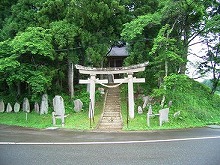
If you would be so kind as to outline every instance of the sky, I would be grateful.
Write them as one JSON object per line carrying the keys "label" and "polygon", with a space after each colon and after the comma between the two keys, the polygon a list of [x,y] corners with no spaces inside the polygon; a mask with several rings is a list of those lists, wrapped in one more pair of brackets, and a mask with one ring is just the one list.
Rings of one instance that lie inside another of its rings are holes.
{"label": "sky", "polygon": [[[210,79],[211,77],[211,75],[207,74],[206,76],[202,78],[197,78],[200,76],[197,72],[196,68],[198,65],[198,63],[204,61],[201,58],[197,57],[198,56],[201,56],[200,57],[205,55],[205,51],[206,45],[203,43],[199,43],[194,45],[193,45],[189,47],[189,52],[190,52],[187,58],[188,59],[187,68],[188,70],[186,74],[187,75],[191,78],[193,78],[197,81],[201,82],[205,80],[206,79]],[[201,38],[197,37],[195,38],[193,43],[196,43],[202,40]],[[195,56],[190,53],[196,54],[196,56]]]}

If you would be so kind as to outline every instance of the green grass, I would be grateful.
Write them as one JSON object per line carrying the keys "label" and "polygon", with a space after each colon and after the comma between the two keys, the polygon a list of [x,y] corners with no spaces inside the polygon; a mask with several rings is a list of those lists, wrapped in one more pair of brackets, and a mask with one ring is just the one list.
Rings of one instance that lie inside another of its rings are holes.
{"label": "green grass", "polygon": [[[9,113],[3,112],[5,113],[0,113],[0,124],[13,125],[15,125],[24,127],[43,128],[52,127],[52,117],[51,113],[50,113],[46,115],[40,115],[34,112],[28,113],[27,114],[27,121],[26,118],[26,113],[22,112],[14,113]],[[65,127],[63,128],[68,128],[82,130],[87,130],[94,129],[96,126],[99,120],[101,113],[102,108],[101,104],[96,106],[94,120],[94,124],[92,121],[92,128],[90,128],[90,121],[88,117],[88,111],[82,111],[78,113],[72,112],[68,113],[69,115],[65,119]],[[59,127],[61,127],[61,120],[57,119],[56,124]]]}
{"label": "green grass", "polygon": [[[27,113],[27,121],[26,118],[26,114],[25,112],[21,112],[15,113],[13,112],[9,113],[3,112],[5,113],[0,113],[0,124],[13,125],[25,127],[40,128],[42,128],[53,127],[52,122],[52,110],[50,106],[49,111],[49,113],[45,115],[40,115],[35,112]],[[88,107],[84,106],[84,110],[78,113],[74,112],[73,107],[71,103],[67,103],[65,107],[66,111],[66,114],[70,114],[65,119],[65,124],[64,128],[67,128],[79,130],[90,130],[95,129],[99,121],[102,112],[103,106],[103,98],[99,98],[99,100],[96,104],[95,110],[94,123],[92,121],[91,128],[90,127],[90,121],[88,115]],[[57,119],[55,124],[59,127],[61,127],[61,120]]]}
{"label": "green grass", "polygon": [[[150,125],[148,128],[147,123],[146,116],[148,109],[148,107],[144,109],[143,114],[137,114],[137,107],[144,105],[140,97],[135,100],[135,119],[130,119],[127,126],[127,94],[126,87],[122,87],[124,91],[121,94],[121,104],[123,120],[124,123],[123,130],[129,131],[140,130],[147,130],[170,129],[190,128],[197,127],[203,127],[212,124],[220,124],[220,98],[218,95],[210,96],[210,90],[203,85],[199,83],[189,79],[182,83],[189,84],[189,88],[181,90],[176,86],[168,91],[166,98],[166,102],[172,99],[173,103],[170,109],[169,118],[169,122],[165,123],[160,127],[159,124],[159,120],[158,116],[150,118]],[[153,113],[157,114],[161,108],[159,105],[160,101],[160,97],[154,99],[157,100],[152,104],[153,109]],[[178,111],[180,111],[180,116],[174,119],[173,114]]]}

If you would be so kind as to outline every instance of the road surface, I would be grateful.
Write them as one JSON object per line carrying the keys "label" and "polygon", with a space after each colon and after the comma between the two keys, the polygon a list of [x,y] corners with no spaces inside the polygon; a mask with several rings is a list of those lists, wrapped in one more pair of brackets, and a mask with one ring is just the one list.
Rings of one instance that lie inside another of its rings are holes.
{"label": "road surface", "polygon": [[29,164],[34,165],[51,164],[55,165],[62,164],[78,164],[94,164],[106,165],[125,164],[125,165],[132,164],[137,165],[141,164],[168,165],[220,165],[220,129],[204,128],[157,131],[135,132],[85,132],[66,130],[41,130],[17,127],[11,127],[0,124],[0,165],[22,165]]}

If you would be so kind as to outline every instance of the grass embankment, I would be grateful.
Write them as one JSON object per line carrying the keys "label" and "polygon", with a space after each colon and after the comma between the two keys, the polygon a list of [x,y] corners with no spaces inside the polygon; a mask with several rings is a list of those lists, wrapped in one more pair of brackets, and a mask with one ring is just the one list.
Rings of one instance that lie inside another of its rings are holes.
{"label": "grass embankment", "polygon": [[[166,101],[172,100],[173,103],[170,109],[169,118],[169,122],[162,125],[162,127],[159,126],[159,122],[158,115],[150,119],[150,127],[147,126],[146,119],[146,114],[148,110],[148,107],[145,108],[143,114],[137,114],[137,107],[143,105],[143,102],[140,97],[135,100],[135,118],[129,121],[127,126],[127,96],[122,92],[122,113],[124,124],[123,130],[144,130],[167,129],[172,129],[185,128],[200,127],[212,124],[220,124],[220,96],[216,94],[215,96],[210,95],[210,89],[196,81],[184,77],[181,81],[182,84],[178,84],[178,82],[174,82],[171,86],[168,85],[166,97]],[[159,103],[160,101],[159,97],[156,97],[154,102],[152,105],[153,109],[153,113],[157,114],[160,109]],[[176,111],[180,111],[180,116],[176,118],[173,116]],[[175,81],[181,82],[177,79]],[[125,93],[128,91],[124,90]]]}
{"label": "grass embankment", "polygon": [[[90,129],[90,121],[88,117],[88,106],[89,94],[85,92],[85,88],[82,89],[76,93],[77,97],[75,97],[75,99],[80,98],[84,104],[83,109],[81,112],[76,113],[73,109],[73,100],[70,100],[68,96],[61,96],[64,98],[65,108],[66,114],[70,114],[65,119],[65,124],[64,128],[69,128],[79,130],[87,130],[94,129],[98,123],[99,120],[102,112],[103,104],[103,99],[105,99],[97,94],[96,97],[97,102],[96,105],[95,109],[94,124],[93,121]],[[32,109],[31,113],[27,113],[27,121],[26,118],[26,113],[21,110],[17,113],[12,112],[10,113],[0,113],[0,124],[13,125],[27,127],[38,128],[42,128],[53,127],[52,122],[52,97],[49,97],[49,110],[48,114],[44,115],[40,115],[35,112]],[[58,127],[61,127],[61,120],[57,119],[56,123]]]}

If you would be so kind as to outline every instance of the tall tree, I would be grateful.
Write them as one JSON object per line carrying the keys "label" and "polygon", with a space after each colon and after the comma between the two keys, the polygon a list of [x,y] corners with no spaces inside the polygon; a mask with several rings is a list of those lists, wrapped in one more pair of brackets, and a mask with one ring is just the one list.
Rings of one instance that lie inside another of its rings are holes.
{"label": "tall tree", "polygon": [[[189,0],[175,0],[177,1],[169,0],[160,1],[159,5],[157,9],[153,14],[146,14],[133,19],[130,23],[126,23],[123,30],[122,35],[124,39],[128,42],[130,46],[136,48],[132,45],[136,45],[137,41],[144,41],[148,47],[139,47],[139,51],[143,52],[142,58],[137,57],[137,58],[133,57],[134,53],[130,54],[133,56],[128,57],[129,63],[133,63],[138,62],[145,60],[149,60],[151,65],[156,61],[155,57],[149,54],[149,53],[153,47],[153,38],[156,38],[159,31],[164,25],[169,24],[171,28],[175,23],[175,26],[172,31],[172,32],[169,36],[176,40],[175,45],[179,51],[178,55],[184,62],[179,63],[178,69],[178,73],[185,73],[186,69],[187,57],[188,53],[188,49],[195,37],[201,34],[205,29],[204,25],[203,27],[205,17],[207,14],[207,10],[211,4],[211,0],[205,3],[201,0],[195,0],[197,1]],[[150,79],[155,78],[155,76],[149,73],[147,74],[152,76],[147,78]],[[157,73],[161,72],[157,69]]]}
{"label": "tall tree", "polygon": [[14,84],[16,84],[18,88],[18,92],[19,94],[20,84],[23,83],[31,90],[33,99],[45,92],[50,88],[53,75],[53,71],[54,69],[50,67],[50,63],[54,60],[54,51],[52,45],[52,36],[45,29],[38,27],[34,27],[32,28],[28,28],[24,32],[20,32],[11,42],[10,44],[12,48],[11,54],[17,56],[16,60],[21,64],[14,69],[10,67],[10,71],[11,72],[7,71],[7,76],[6,80],[11,87]]}
{"label": "tall tree", "polygon": [[[51,33],[53,36],[53,44],[56,50],[57,57],[58,61],[60,59],[67,61],[68,71],[68,81],[69,93],[71,97],[72,98],[74,94],[74,88],[73,83],[74,85],[73,79],[74,81],[74,75],[73,64],[77,64],[78,62],[78,57],[75,50],[77,46],[76,39],[76,38],[78,34],[78,28],[73,24],[69,23],[65,20],[63,21],[52,22],[50,25]],[[61,67],[61,65],[58,66]]]}
{"label": "tall tree", "polygon": [[45,0],[31,0],[33,1],[27,0],[17,0],[17,3],[12,5],[11,7],[10,14],[6,17],[0,34],[0,38],[1,40],[5,40],[9,38],[14,38],[18,32],[23,31],[28,27],[31,27],[38,26],[38,22],[37,18],[38,12],[41,6]]}
{"label": "tall tree", "polygon": [[85,53],[86,57],[83,63],[86,63],[90,65],[101,67],[105,59],[105,55],[111,45],[113,45],[116,40],[117,42],[120,38],[120,34],[122,27],[123,22],[124,24],[124,16],[125,10],[123,5],[117,0],[110,1],[108,0],[93,0],[89,1],[85,0],[77,0],[79,1],[72,0],[70,4],[70,8],[67,17],[67,22],[74,22],[79,29],[80,34],[79,41],[80,44]]}

